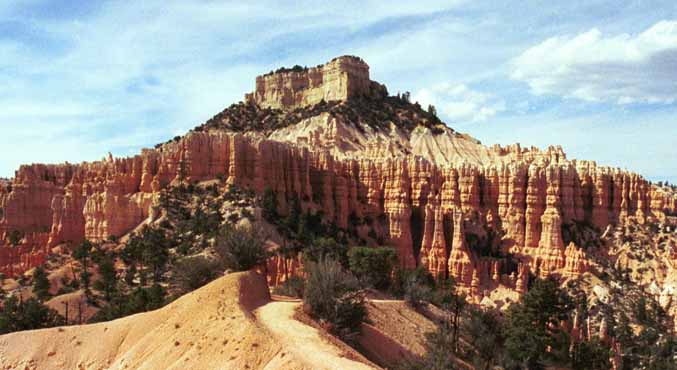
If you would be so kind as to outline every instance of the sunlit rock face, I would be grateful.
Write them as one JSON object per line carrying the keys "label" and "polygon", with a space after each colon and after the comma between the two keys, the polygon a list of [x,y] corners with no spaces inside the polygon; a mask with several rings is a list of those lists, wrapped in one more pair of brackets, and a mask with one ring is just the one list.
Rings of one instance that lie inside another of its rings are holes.
{"label": "sunlit rock face", "polygon": [[283,69],[277,72],[257,77],[255,91],[246,95],[245,100],[256,104],[263,108],[290,109],[318,104],[322,101],[342,101],[357,97],[385,93],[384,87],[371,81],[369,75],[369,67],[362,59],[352,56],[342,56],[334,59],[326,64],[310,68],[301,68]]}
{"label": "sunlit rock face", "polygon": [[[161,189],[179,181],[195,182],[223,177],[227,183],[251,189],[260,194],[268,187],[275,192],[283,214],[292,198],[302,200],[304,208],[322,209],[325,220],[345,229],[350,226],[351,218],[363,220],[362,237],[370,244],[388,244],[398,250],[400,265],[411,268],[421,265],[438,278],[454,277],[458,286],[479,301],[487,290],[501,286],[519,292],[526,291],[529,275],[575,277],[590,269],[586,252],[561,234],[564,227],[576,222],[591,224],[602,230],[629,217],[645,220],[659,219],[677,210],[677,198],[673,192],[653,185],[639,175],[612,168],[597,166],[595,162],[570,160],[558,146],[540,150],[516,145],[487,147],[470,137],[443,127],[437,132],[417,124],[423,119],[412,112],[411,127],[397,127],[389,121],[378,127],[360,127],[350,118],[321,113],[267,134],[251,131],[242,133],[223,130],[194,130],[183,137],[128,158],[107,158],[93,163],[21,166],[12,181],[0,183],[0,235],[5,242],[10,231],[19,230],[26,235],[20,248],[0,247],[0,269],[13,275],[42,262],[49,248],[86,239],[97,241],[125,234],[153,216],[153,205]],[[383,94],[385,89],[369,79],[368,65],[359,59],[344,56],[319,67],[258,77],[256,91],[246,98],[261,106],[291,109],[325,100],[346,101],[365,94]],[[275,284],[302,270],[301,260],[277,260],[268,263],[269,280]],[[510,252],[512,261],[504,257]]]}

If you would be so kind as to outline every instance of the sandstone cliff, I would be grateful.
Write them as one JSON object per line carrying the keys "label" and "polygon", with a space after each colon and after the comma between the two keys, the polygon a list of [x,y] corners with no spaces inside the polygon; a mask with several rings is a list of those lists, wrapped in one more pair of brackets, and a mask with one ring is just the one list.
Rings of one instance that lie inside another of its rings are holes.
{"label": "sandstone cliff", "polygon": [[[347,115],[322,113],[270,133],[252,132],[241,133],[214,129],[193,131],[181,138],[129,158],[109,158],[93,163],[53,165],[30,165],[20,167],[11,183],[0,186],[0,236],[5,241],[9,232],[17,229],[27,234],[18,250],[0,246],[0,270],[15,275],[42,262],[50,247],[87,238],[94,241],[125,234],[144,221],[155,218],[154,205],[159,190],[179,181],[199,181],[220,177],[233,184],[262,193],[266,187],[275,191],[283,213],[292,197],[303,201],[305,208],[322,209],[326,220],[346,229],[352,217],[362,221],[371,244],[381,241],[397,248],[402,266],[422,265],[439,277],[454,276],[461,287],[479,301],[487,290],[500,286],[524,292],[529,274],[575,277],[588,270],[585,248],[562,234],[567,225],[582,223],[604,230],[609,224],[617,224],[630,217],[641,220],[658,219],[677,211],[677,196],[669,190],[656,187],[637,174],[602,166],[590,161],[568,160],[560,147],[523,149],[519,145],[487,148],[474,139],[446,128],[435,131],[418,108],[401,102],[399,114],[382,125],[362,125]],[[353,74],[368,82],[368,73],[358,72],[332,72],[318,80],[315,74],[334,68],[346,68],[341,57],[321,68],[303,72],[307,82],[295,82],[294,71],[265,77],[263,81],[282,81],[278,87],[267,86],[250,98],[261,104],[293,106],[312,102]],[[269,266],[271,282],[283,281],[282,273],[300,269],[299,262],[275,260]],[[345,99],[365,89],[363,80],[333,98]],[[518,261],[517,265],[505,257],[510,253]]]}
{"label": "sandstone cliff", "polygon": [[316,104],[322,101],[344,101],[356,97],[377,94],[386,94],[384,87],[373,82],[369,77],[369,67],[362,59],[352,56],[342,56],[334,59],[326,64],[311,68],[296,67],[291,69],[281,69],[277,72],[257,77],[255,91],[245,96],[245,101],[255,103],[264,108],[291,109]]}

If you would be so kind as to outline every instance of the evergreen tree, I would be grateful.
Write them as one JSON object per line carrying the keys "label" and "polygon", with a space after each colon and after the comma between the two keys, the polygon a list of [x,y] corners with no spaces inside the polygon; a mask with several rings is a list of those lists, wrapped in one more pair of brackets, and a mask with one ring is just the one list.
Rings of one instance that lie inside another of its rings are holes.
{"label": "evergreen tree", "polygon": [[269,220],[274,220],[278,217],[277,208],[277,200],[275,192],[268,186],[264,191],[262,198],[261,204],[262,208],[262,215],[264,219]]}
{"label": "evergreen tree", "polygon": [[91,274],[89,271],[89,266],[92,248],[93,248],[93,244],[89,240],[84,240],[73,252],[73,257],[79,261],[82,266],[82,270],[79,277],[81,284],[84,288],[86,293],[88,294],[91,280]]}
{"label": "evergreen tree", "polygon": [[284,222],[287,227],[294,232],[298,232],[300,229],[300,218],[302,211],[298,197],[295,194],[290,201],[290,207],[289,212]]}
{"label": "evergreen tree", "polygon": [[111,301],[114,294],[117,290],[117,276],[114,264],[113,258],[106,254],[100,258],[98,263],[99,269],[100,279],[94,283],[94,288],[104,294],[104,298],[107,302]]}
{"label": "evergreen tree", "polygon": [[50,284],[43,266],[38,266],[35,270],[33,277],[33,292],[40,301],[43,301],[50,296],[49,290],[50,288]]}
{"label": "evergreen tree", "polygon": [[125,282],[128,286],[132,286],[134,283],[134,279],[137,273],[137,269],[135,264],[131,264],[127,269],[124,276],[124,280]]}
{"label": "evergreen tree", "polygon": [[491,311],[484,311],[480,309],[471,309],[468,320],[464,321],[463,330],[466,335],[469,339],[469,343],[475,354],[474,358],[478,369],[489,369],[497,362],[500,352],[499,348],[503,347],[503,334],[501,330],[500,322],[495,312]]}
{"label": "evergreen tree", "polygon": [[[137,272],[140,279],[141,285],[145,285],[149,273],[151,273],[154,282],[159,282],[164,274],[166,266],[169,261],[169,249],[171,245],[170,241],[166,236],[163,230],[145,226],[138,235],[133,235],[125,245],[120,256],[126,264],[130,265],[130,270]],[[134,276],[125,276],[126,281],[133,281]]]}
{"label": "evergreen tree", "polygon": [[19,244],[23,238],[23,233],[17,230],[12,230],[8,235],[7,237],[10,244],[10,245],[15,246],[19,245]]}
{"label": "evergreen tree", "polygon": [[51,309],[35,298],[31,298],[22,302],[15,296],[11,296],[3,301],[2,307],[0,310],[0,335],[17,331],[38,329],[52,327],[64,324],[64,319],[55,310]]}
{"label": "evergreen tree", "polygon": [[427,110],[432,116],[437,117],[437,113],[436,109],[434,105],[430,104],[429,106],[428,104],[428,108]]}
{"label": "evergreen tree", "polygon": [[646,323],[648,319],[646,303],[646,298],[642,295],[641,295],[638,300],[635,307],[635,317],[639,323]]}
{"label": "evergreen tree", "polygon": [[530,290],[524,296],[521,303],[512,305],[507,314],[507,323],[505,331],[506,339],[505,344],[506,354],[509,362],[524,369],[533,369],[541,367],[548,354],[546,349],[555,346],[558,333],[553,331],[566,312],[566,298],[555,281],[537,279]]}
{"label": "evergreen tree", "polygon": [[584,341],[574,344],[572,356],[572,368],[575,370],[604,370],[611,369],[610,358],[610,348],[605,344],[601,342],[598,339],[594,338],[589,341]]}
{"label": "evergreen tree", "polygon": [[394,265],[397,260],[397,255],[394,249],[386,247],[370,248],[372,247],[353,247],[348,251],[348,255],[350,270],[362,281],[378,289],[387,289],[390,283],[390,278]]}

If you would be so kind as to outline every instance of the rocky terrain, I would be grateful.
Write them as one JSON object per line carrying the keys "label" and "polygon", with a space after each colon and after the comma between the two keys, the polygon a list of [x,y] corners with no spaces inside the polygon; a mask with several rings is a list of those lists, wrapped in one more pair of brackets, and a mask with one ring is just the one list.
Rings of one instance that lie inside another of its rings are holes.
{"label": "rocky terrain", "polygon": [[[316,330],[295,320],[281,306],[286,302],[271,302],[264,276],[246,272],[229,275],[183,297],[162,309],[100,324],[47,329],[25,333],[14,333],[0,338],[0,369],[102,369],[234,369],[257,368],[292,369],[374,369],[371,363],[348,359],[344,348],[338,348],[319,336]],[[279,326],[295,325],[304,332],[304,342],[291,340],[280,333]],[[353,353],[350,357],[358,359],[358,354]]]}
{"label": "rocky terrain", "polygon": [[[532,278],[552,276],[565,281],[597,274],[610,264],[630,270],[630,281],[651,291],[668,312],[676,312],[677,251],[674,239],[673,217],[677,212],[677,195],[673,189],[652,184],[640,175],[590,161],[569,159],[560,147],[523,148],[519,145],[486,147],[477,140],[448,128],[435,115],[408,101],[408,96],[389,96],[384,86],[370,80],[368,64],[356,57],[340,57],[315,68],[293,68],[257,77],[255,91],[182,137],[126,158],[109,157],[93,163],[20,166],[12,180],[0,182],[0,251],[0,272],[14,278],[45,262],[50,254],[64,253],[83,240],[98,241],[123,237],[140,226],[160,220],[160,192],[172,185],[222,179],[226,184],[262,194],[268,188],[274,193],[280,214],[285,216],[297,201],[303,212],[319,215],[325,222],[352,233],[355,238],[368,245],[390,245],[396,248],[401,267],[421,266],[438,278],[452,277],[471,302],[499,308],[526,291]],[[302,270],[298,257],[276,256],[267,265],[268,282],[274,286]],[[641,229],[646,225],[660,225],[661,234],[645,236],[644,242],[622,241],[623,230]]]}

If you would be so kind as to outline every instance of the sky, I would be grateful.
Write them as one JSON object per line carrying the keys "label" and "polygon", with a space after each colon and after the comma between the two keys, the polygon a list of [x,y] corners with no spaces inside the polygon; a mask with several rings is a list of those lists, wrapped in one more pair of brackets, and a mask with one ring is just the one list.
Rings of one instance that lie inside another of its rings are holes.
{"label": "sky", "polygon": [[0,1],[0,177],[12,177],[19,164],[93,161],[108,155],[127,156],[189,131],[253,90],[255,76],[285,65],[318,65],[342,54],[360,55],[370,66],[372,79],[386,84],[391,93],[410,91],[414,101],[435,105],[441,118],[457,131],[468,133],[488,145],[519,143],[525,146],[561,145],[569,156],[635,171],[652,180],[677,183],[677,19],[677,1],[466,1],[462,0],[402,2],[362,1],[266,1],[150,0],[138,1],[96,0],[78,2],[67,0]]}

